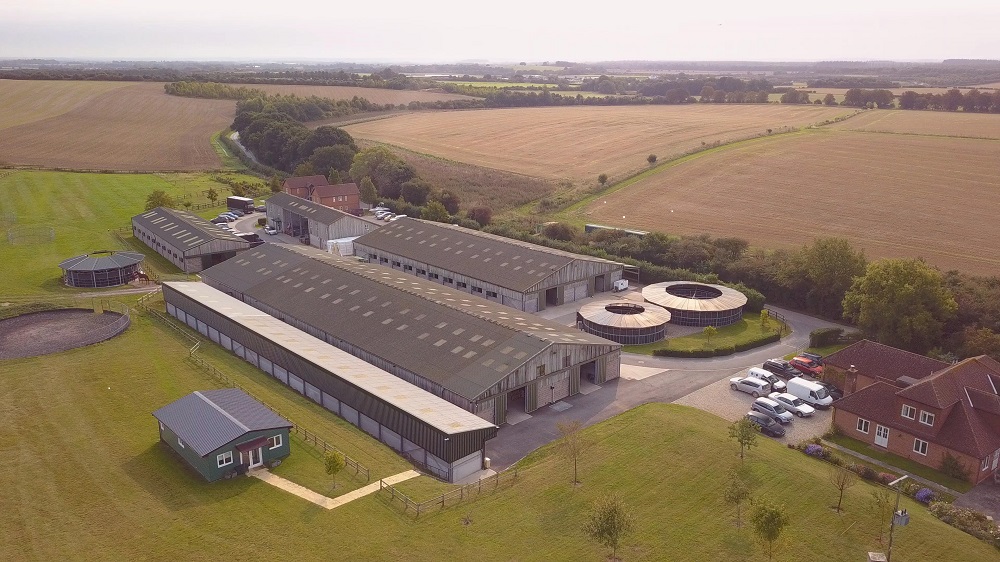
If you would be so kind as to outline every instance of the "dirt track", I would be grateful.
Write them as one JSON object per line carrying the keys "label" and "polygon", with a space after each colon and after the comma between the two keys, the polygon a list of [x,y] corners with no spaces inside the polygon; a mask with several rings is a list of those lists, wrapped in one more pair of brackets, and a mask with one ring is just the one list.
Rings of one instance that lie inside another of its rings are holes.
{"label": "dirt track", "polygon": [[107,328],[123,317],[121,314],[112,312],[97,314],[90,310],[80,309],[66,309],[27,314],[0,321],[0,360],[37,356],[64,351],[100,342],[110,336]]}

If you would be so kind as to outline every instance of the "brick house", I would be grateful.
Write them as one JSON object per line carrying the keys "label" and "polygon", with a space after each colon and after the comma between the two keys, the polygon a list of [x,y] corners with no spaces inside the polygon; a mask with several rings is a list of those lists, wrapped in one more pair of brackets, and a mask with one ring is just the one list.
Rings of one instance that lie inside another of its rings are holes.
{"label": "brick house", "polygon": [[918,354],[868,340],[861,340],[824,358],[824,379],[843,389],[846,396],[879,381],[899,386],[911,384],[949,366],[950,364]]}
{"label": "brick house", "polygon": [[294,196],[309,200],[315,203],[350,213],[358,214],[361,209],[359,187],[353,183],[347,183],[331,185],[324,176],[320,175],[311,176],[293,177],[286,179],[283,184],[284,192]]}
{"label": "brick house", "polygon": [[[891,383],[892,377],[901,373],[890,366],[885,377],[867,370],[868,375],[874,375],[874,382],[857,390],[834,403],[833,424],[843,434],[935,469],[940,469],[943,459],[949,454],[955,457],[968,471],[970,481],[975,484],[992,477],[1000,463],[1000,363],[985,355],[966,359],[954,365],[947,365],[931,374],[917,373],[918,377],[901,374]],[[854,364],[859,372],[857,380],[862,381],[860,362]],[[924,362],[913,359],[916,365]]]}

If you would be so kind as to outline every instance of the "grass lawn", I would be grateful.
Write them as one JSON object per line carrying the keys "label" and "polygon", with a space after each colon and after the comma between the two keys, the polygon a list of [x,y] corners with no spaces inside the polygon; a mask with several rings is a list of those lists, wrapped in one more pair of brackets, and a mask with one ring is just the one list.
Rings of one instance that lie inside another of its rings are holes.
{"label": "grass lawn", "polygon": [[859,453],[883,462],[908,473],[916,475],[963,493],[969,491],[973,486],[968,482],[951,477],[933,469],[897,455],[871,446],[867,444],[843,435],[833,435],[825,439]]}
{"label": "grass lawn", "polygon": [[[82,291],[63,286],[58,264],[65,259],[97,250],[121,248],[119,242],[107,230],[130,226],[131,217],[143,211],[146,197],[154,190],[163,190],[180,201],[207,202],[202,193],[213,186],[223,199],[228,192],[227,186],[217,183],[204,173],[170,174],[93,174],[40,171],[18,171],[0,178],[0,250],[0,290],[5,296],[47,293],[72,294]],[[7,236],[8,229],[46,227],[54,228],[55,235],[52,241],[23,244],[9,244]],[[165,260],[153,260],[167,271],[177,271]],[[146,255],[156,255],[147,248]]]}
{"label": "grass lawn", "polygon": [[[625,560],[758,560],[762,554],[746,530],[737,531],[722,498],[726,469],[737,461],[736,447],[727,437],[725,422],[709,414],[679,406],[655,404],[637,408],[583,431],[589,447],[580,464],[581,487],[570,486],[571,465],[547,446],[526,458],[518,482],[457,506],[413,518],[375,494],[329,512],[249,477],[205,484],[159,441],[152,410],[193,390],[214,387],[212,380],[183,359],[188,341],[154,321],[140,315],[125,335],[109,342],[51,356],[0,363],[4,391],[0,396],[0,447],[6,455],[0,467],[0,535],[0,559],[209,559],[224,551],[229,556],[273,559],[454,560],[598,560],[607,554],[580,530],[590,503],[609,490],[622,494],[636,515],[637,527],[620,552]],[[756,494],[784,501],[792,521],[783,540],[782,555],[846,562],[860,560],[874,545],[873,525],[865,506],[871,486],[862,483],[847,491],[843,515],[826,508],[837,496],[827,477],[827,465],[764,438],[747,458],[761,482]],[[408,467],[384,446],[263,374],[248,374],[249,365],[219,350],[209,359],[294,420],[323,435],[374,469],[373,479]],[[996,550],[935,519],[917,504],[903,500],[912,515],[911,524],[897,534],[894,547],[900,559],[971,561],[995,558]],[[293,456],[277,470],[284,476],[320,487],[327,485],[320,460],[293,439]],[[447,487],[423,476],[399,486],[419,501],[437,495]],[[346,473],[338,479],[345,487],[357,485]]]}
{"label": "grass lawn", "polygon": [[780,322],[769,318],[766,328],[761,326],[759,313],[744,313],[743,320],[732,325],[719,328],[717,334],[709,341],[702,332],[680,337],[670,338],[664,341],[649,344],[630,346],[625,346],[624,351],[631,353],[638,353],[650,355],[657,349],[688,350],[713,349],[735,345],[763,337],[775,333],[781,326]]}

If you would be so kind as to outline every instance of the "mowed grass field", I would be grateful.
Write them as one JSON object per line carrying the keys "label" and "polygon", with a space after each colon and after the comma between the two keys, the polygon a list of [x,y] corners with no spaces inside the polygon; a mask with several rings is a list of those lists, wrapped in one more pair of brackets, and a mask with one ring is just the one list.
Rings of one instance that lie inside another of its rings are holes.
{"label": "mowed grass field", "polygon": [[432,91],[412,90],[400,90],[343,86],[284,85],[280,84],[233,84],[234,88],[241,86],[249,88],[259,89],[271,94],[294,94],[301,97],[315,96],[324,98],[339,99],[350,99],[357,96],[379,104],[407,104],[412,101],[425,102],[431,102],[443,100],[476,99],[469,96]]}
{"label": "mowed grass field", "polygon": [[[250,477],[206,484],[160,441],[151,411],[194,390],[214,388],[214,382],[184,360],[187,342],[155,320],[140,316],[126,334],[112,341],[47,357],[0,362],[0,377],[6,390],[0,397],[0,446],[6,458],[1,466],[0,559],[213,560],[221,551],[238,558],[317,560],[601,560],[607,551],[586,538],[581,529],[591,502],[611,490],[621,494],[636,514],[637,527],[620,552],[625,560],[760,560],[761,552],[745,529],[739,532],[732,523],[733,510],[722,501],[726,470],[737,461],[736,446],[727,438],[726,421],[695,409],[660,404],[641,407],[584,431],[588,448],[580,463],[581,487],[571,486],[571,465],[548,446],[527,458],[516,483],[457,506],[415,518],[403,514],[383,496],[371,495],[329,512]],[[779,552],[817,559],[854,562],[875,546],[874,522],[865,508],[872,487],[864,482],[847,491],[842,515],[828,508],[836,499],[826,465],[764,437],[747,459],[759,479],[758,495],[786,504],[791,520]],[[408,467],[381,444],[338,419],[235,358],[215,351],[210,359],[292,419],[321,434],[373,469],[375,479]],[[983,561],[996,556],[995,549],[933,518],[925,509],[904,498],[912,523],[897,534],[893,550],[904,560]],[[284,476],[323,488],[325,483],[314,477],[322,463],[295,439]],[[424,476],[402,487],[430,498],[443,487]],[[345,474],[338,478],[347,488],[360,484]]]}
{"label": "mowed grass field", "polygon": [[646,157],[653,153],[663,160],[697,148],[703,143],[723,142],[789,126],[802,126],[852,113],[852,109],[805,106],[755,105],[691,105],[685,106],[560,107],[502,109],[477,111],[418,113],[351,125],[344,128],[356,137],[395,145],[413,151],[460,162],[548,179],[595,183],[599,174],[606,173],[614,181],[648,167]]}
{"label": "mowed grass field", "polygon": [[577,218],[590,222],[680,234],[710,233],[715,236],[738,236],[762,247],[796,247],[822,235],[847,238],[871,257],[922,257],[944,269],[958,268],[970,273],[995,274],[1000,265],[1000,225],[993,216],[1000,203],[1000,144],[993,140],[869,133],[821,129],[738,144],[669,166],[621,190],[592,201]]}
{"label": "mowed grass field", "polygon": [[[103,249],[120,249],[118,241],[107,229],[131,226],[131,217],[143,211],[147,196],[154,190],[162,190],[179,201],[206,202],[204,192],[213,186],[223,199],[229,194],[227,186],[212,181],[207,174],[196,173],[178,174],[91,174],[43,171],[28,171],[0,172],[0,264],[0,296],[29,295],[42,293],[73,294],[82,290],[67,288],[62,284],[59,263],[67,258]],[[8,232],[32,232],[45,227],[53,227],[55,234],[53,241],[40,240],[10,243]],[[173,268],[152,251],[147,249],[149,259],[168,268]]]}
{"label": "mowed grass field", "polygon": [[149,171],[179,171],[221,169],[220,157],[210,143],[211,136],[231,125],[235,106],[233,101],[184,98],[165,94],[161,83],[43,82],[24,82],[0,80],[0,99],[14,99],[16,117],[0,116],[0,164],[56,168]]}
{"label": "mowed grass field", "polygon": [[874,110],[866,112],[851,119],[831,125],[831,129],[918,135],[927,135],[1000,139],[1000,115],[975,113],[930,111],[898,110]]}

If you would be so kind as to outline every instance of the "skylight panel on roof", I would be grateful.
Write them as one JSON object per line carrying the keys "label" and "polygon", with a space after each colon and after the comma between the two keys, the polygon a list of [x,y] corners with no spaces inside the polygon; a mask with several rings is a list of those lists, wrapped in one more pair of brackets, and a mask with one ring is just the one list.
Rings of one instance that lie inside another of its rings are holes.
{"label": "skylight panel on roof", "polygon": [[360,308],[360,305],[355,305],[350,308],[349,311],[353,312]]}
{"label": "skylight panel on roof", "polygon": [[363,317],[367,317],[375,313],[373,312],[375,311],[367,311],[367,312],[362,314]]}
{"label": "skylight panel on roof", "polygon": [[464,328],[459,328],[452,332],[454,335],[458,335],[462,334],[465,330]]}
{"label": "skylight panel on roof", "polygon": [[446,343],[447,340],[443,339],[441,339],[439,340],[433,344],[435,347],[439,347],[445,343]]}
{"label": "skylight panel on roof", "polygon": [[344,300],[341,298],[335,299],[337,300],[332,301],[332,304],[338,304],[342,302]]}
{"label": "skylight panel on roof", "polygon": [[518,352],[518,353],[514,355],[515,359],[522,359],[527,356],[527,353],[522,351],[523,352]]}
{"label": "skylight panel on roof", "polygon": [[440,329],[448,325],[448,323],[446,322],[442,322],[438,324],[435,327]]}
{"label": "skylight panel on roof", "polygon": [[355,295],[361,292],[359,289],[356,289],[350,292],[349,291],[349,295]]}
{"label": "skylight panel on roof", "polygon": [[502,354],[506,355],[510,353],[510,352],[514,350],[514,348],[510,346],[506,346],[499,352]]}
{"label": "skylight panel on roof", "polygon": [[417,339],[422,340],[429,336],[429,332],[425,332],[423,333],[417,337]]}
{"label": "skylight panel on roof", "polygon": [[457,354],[464,350],[465,348],[462,346],[457,346],[451,350],[451,353],[456,354]]}

